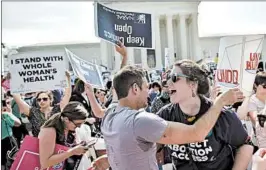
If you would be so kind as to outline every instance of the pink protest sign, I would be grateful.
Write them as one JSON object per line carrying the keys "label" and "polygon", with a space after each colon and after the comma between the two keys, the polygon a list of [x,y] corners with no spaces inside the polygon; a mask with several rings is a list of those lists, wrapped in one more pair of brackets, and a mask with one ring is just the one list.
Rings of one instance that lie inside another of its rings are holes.
{"label": "pink protest sign", "polygon": [[[16,158],[10,170],[41,170],[39,159],[39,142],[38,138],[33,137],[29,136],[26,136],[24,139],[20,149],[16,156]],[[58,164],[48,168],[45,170],[62,170],[63,168],[64,162],[62,162]],[[55,151],[57,153],[65,152],[64,151],[68,150],[68,148],[64,146],[56,144]]]}

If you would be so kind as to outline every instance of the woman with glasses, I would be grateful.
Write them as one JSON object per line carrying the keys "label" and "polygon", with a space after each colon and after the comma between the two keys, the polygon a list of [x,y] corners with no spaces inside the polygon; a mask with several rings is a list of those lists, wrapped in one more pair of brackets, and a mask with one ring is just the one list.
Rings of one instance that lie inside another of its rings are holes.
{"label": "woman with glasses", "polygon": [[68,86],[65,90],[65,93],[59,105],[52,106],[53,100],[53,96],[51,92],[50,91],[46,91],[37,93],[36,98],[36,100],[39,106],[39,108],[32,106],[33,107],[29,106],[24,100],[23,101],[20,95],[14,94],[13,97],[15,101],[18,105],[19,107],[20,113],[24,113],[28,118],[30,122],[32,125],[32,133],[34,137],[37,137],[39,133],[40,129],[40,128],[43,124],[52,114],[57,113],[64,109],[64,108],[68,103],[71,96],[71,84],[70,76],[69,72],[66,72],[66,76],[68,81]]}
{"label": "woman with glasses", "polygon": [[[168,149],[172,159],[172,163],[175,169],[182,170],[209,170],[213,169],[217,170],[240,169],[246,169],[251,158],[253,150],[253,146],[246,145],[249,140],[248,136],[240,121],[232,111],[224,108],[218,120],[213,128],[202,142],[174,145],[167,145],[167,149]],[[171,103],[162,108],[157,114],[165,120],[170,121],[178,122],[190,125],[194,124],[195,122],[207,112],[212,105],[212,102],[203,95],[209,93],[209,83],[206,72],[200,68],[200,66],[194,62],[189,60],[181,60],[176,63],[173,68],[171,73],[167,76]]]}
{"label": "woman with glasses", "polygon": [[[76,128],[81,126],[85,121],[88,115],[87,111],[81,103],[77,102],[69,102],[65,107],[61,113],[57,113],[52,116],[46,121],[42,127],[38,137],[39,139],[39,148],[40,160],[41,168],[44,169],[54,165],[60,164],[61,162],[65,161],[64,170],[72,170],[76,166],[72,163],[78,158],[76,157],[81,158],[83,154],[87,151],[88,148],[81,144],[75,145],[75,137],[73,134]],[[57,144],[66,146],[71,148],[68,151],[58,154],[54,152],[56,143]]]}

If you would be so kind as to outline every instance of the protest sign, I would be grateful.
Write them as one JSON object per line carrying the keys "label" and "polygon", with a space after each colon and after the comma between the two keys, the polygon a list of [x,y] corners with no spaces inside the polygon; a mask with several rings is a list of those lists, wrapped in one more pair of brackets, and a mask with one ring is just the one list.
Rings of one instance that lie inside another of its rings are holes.
{"label": "protest sign", "polygon": [[249,36],[237,36],[227,37],[221,38],[220,42],[219,53],[219,57],[216,74],[215,79],[217,85],[221,86],[222,91],[226,90],[231,88],[238,87],[242,90],[245,96],[249,96],[253,89],[253,85],[259,61],[261,57],[262,48],[264,37],[264,35],[251,35]]}
{"label": "protest sign", "polygon": [[11,93],[26,93],[31,92],[51,90],[63,88],[67,87],[66,73],[64,72],[67,70],[65,58],[65,52],[37,51],[34,52],[18,53],[10,57],[10,67],[11,79],[10,83]]}
{"label": "protest sign", "polygon": [[[41,168],[39,158],[39,142],[38,138],[33,137],[29,136],[26,136],[23,140],[23,142],[16,156],[16,158],[12,165],[11,169],[9,170],[41,170]],[[68,150],[68,148],[64,146],[60,145],[57,144],[55,147],[55,153],[61,153]],[[59,170],[63,170],[64,162],[62,162],[58,164],[48,168],[45,170],[52,170],[56,169]]]}
{"label": "protest sign", "polygon": [[104,88],[104,86],[101,74],[100,73],[98,66],[94,64],[84,60],[80,58],[73,53],[67,49],[65,49],[67,55],[72,66],[74,74],[82,80],[89,83],[93,86],[97,88]]}
{"label": "protest sign", "polygon": [[150,78],[151,83],[152,82],[161,82],[162,76],[161,78],[162,71],[158,70],[150,70],[149,72],[148,70],[148,74]]}
{"label": "protest sign", "polygon": [[154,40],[152,32],[152,18],[151,14],[134,12],[120,11],[109,8],[99,3],[95,3],[95,30],[96,36],[115,44],[119,41],[123,43],[127,47],[132,47],[153,48],[154,46]]}

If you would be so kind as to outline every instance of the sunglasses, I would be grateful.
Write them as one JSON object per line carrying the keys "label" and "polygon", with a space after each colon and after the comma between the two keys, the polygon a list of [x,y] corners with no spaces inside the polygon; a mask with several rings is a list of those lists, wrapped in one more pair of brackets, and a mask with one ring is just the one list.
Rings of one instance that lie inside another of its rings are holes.
{"label": "sunglasses", "polygon": [[48,101],[48,98],[37,98],[37,102],[39,102],[44,101],[44,102]]}
{"label": "sunglasses", "polygon": [[84,123],[76,123],[72,120],[70,120],[75,126],[75,128],[80,127],[82,127],[80,126]]}
{"label": "sunglasses", "polygon": [[262,89],[266,89],[266,84],[261,84],[261,86],[264,88]]}
{"label": "sunglasses", "polygon": [[181,77],[188,78],[189,78],[189,77],[183,74],[179,73],[175,73],[171,74],[168,74],[167,77],[167,81],[171,80],[174,84],[175,83],[180,80]]}

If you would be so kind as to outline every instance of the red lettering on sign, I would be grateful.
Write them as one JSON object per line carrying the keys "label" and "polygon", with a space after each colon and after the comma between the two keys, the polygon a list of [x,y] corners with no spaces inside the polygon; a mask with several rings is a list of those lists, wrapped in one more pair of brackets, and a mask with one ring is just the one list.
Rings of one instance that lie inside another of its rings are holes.
{"label": "red lettering on sign", "polygon": [[250,55],[249,60],[251,61],[246,61],[246,70],[256,70],[258,66],[259,61],[261,57],[261,53],[250,53]]}
{"label": "red lettering on sign", "polygon": [[216,73],[217,75],[217,80],[220,82],[235,84],[238,84],[238,71],[236,70],[230,70],[222,69],[218,69]]}

